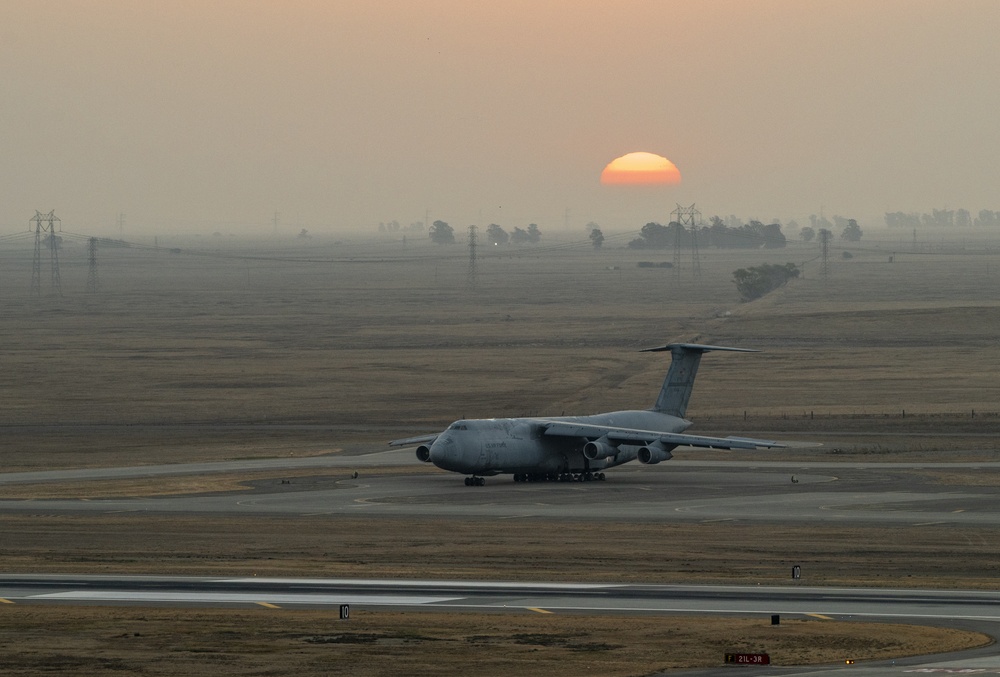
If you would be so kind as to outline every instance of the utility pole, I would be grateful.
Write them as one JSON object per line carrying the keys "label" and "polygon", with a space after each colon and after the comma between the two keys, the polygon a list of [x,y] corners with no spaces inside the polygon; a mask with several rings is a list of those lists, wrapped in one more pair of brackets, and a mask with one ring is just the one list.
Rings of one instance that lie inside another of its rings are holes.
{"label": "utility pole", "polygon": [[50,253],[51,285],[53,292],[61,296],[61,282],[58,259],[58,239],[55,232],[55,224],[61,221],[52,210],[46,215],[36,210],[36,215],[28,221],[35,224],[35,239],[34,254],[32,270],[31,293],[40,296],[41,290],[41,246],[43,238],[42,233],[47,233]]}
{"label": "utility pole", "polygon": [[470,225],[468,239],[469,245],[469,262],[467,284],[471,291],[475,292],[477,288],[477,227],[474,225]]}

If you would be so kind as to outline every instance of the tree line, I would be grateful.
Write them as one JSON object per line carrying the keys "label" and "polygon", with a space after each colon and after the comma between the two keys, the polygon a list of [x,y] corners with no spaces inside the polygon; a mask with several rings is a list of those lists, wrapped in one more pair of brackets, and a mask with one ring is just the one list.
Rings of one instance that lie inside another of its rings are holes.
{"label": "tree line", "polygon": [[923,226],[948,228],[953,227],[987,227],[1000,226],[1000,211],[981,209],[975,217],[966,209],[951,210],[947,209],[932,209],[931,213],[905,213],[901,211],[885,213],[885,224],[891,228],[914,228]]}
{"label": "tree line", "polygon": [[[500,224],[490,224],[487,228],[484,235],[484,242],[493,245],[518,244],[535,244],[541,241],[541,232],[537,224],[529,224],[526,229],[515,227],[510,234]],[[429,230],[429,236],[432,241],[438,244],[451,244],[456,242],[454,230],[446,221],[435,220]]]}
{"label": "tree line", "polygon": [[660,249],[676,247],[709,246],[720,248],[782,248],[786,246],[786,238],[777,222],[767,224],[754,220],[738,226],[728,225],[721,217],[713,216],[710,220],[710,225],[688,229],[678,222],[672,222],[666,226],[654,222],[648,223],[641,229],[640,236],[629,242],[628,247],[632,249]]}

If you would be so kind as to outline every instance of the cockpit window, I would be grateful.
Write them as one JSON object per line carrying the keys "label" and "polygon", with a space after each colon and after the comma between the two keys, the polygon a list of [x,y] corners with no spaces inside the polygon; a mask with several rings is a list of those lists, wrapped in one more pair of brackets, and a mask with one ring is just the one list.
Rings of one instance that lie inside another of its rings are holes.
{"label": "cockpit window", "polygon": [[449,430],[460,430],[462,431],[467,430],[467,426],[465,424],[455,423],[455,424],[450,425]]}

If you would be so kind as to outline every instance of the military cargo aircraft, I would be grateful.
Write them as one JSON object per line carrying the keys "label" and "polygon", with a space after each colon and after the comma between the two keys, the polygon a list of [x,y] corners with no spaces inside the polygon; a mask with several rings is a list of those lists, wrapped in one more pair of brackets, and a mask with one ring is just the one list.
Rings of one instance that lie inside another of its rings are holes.
{"label": "military cargo aircraft", "polygon": [[684,419],[701,356],[710,351],[758,352],[748,349],[681,343],[675,343],[641,352],[671,352],[672,361],[659,395],[651,409],[618,411],[585,416],[566,417],[457,420],[441,433],[390,441],[388,445],[398,447],[417,445],[416,455],[419,460],[449,471],[466,474],[465,486],[484,486],[486,476],[512,474],[515,482],[536,481],[604,481],[604,470],[638,459],[641,464],[653,465],[672,458],[672,450],[681,445],[717,449],[746,449],[783,447],[779,442],[741,437],[722,438],[683,434],[693,423]]}

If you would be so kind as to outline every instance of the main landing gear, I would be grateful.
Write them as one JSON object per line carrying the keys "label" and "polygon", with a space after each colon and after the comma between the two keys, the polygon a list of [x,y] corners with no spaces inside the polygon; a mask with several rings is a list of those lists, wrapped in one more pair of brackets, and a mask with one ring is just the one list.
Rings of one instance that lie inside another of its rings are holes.
{"label": "main landing gear", "polygon": [[604,481],[606,478],[604,472],[591,472],[587,471],[582,473],[515,473],[513,477],[515,482],[569,482],[592,481]]}
{"label": "main landing gear", "polygon": [[484,486],[486,482],[485,478],[473,476],[465,478],[465,486]]}

